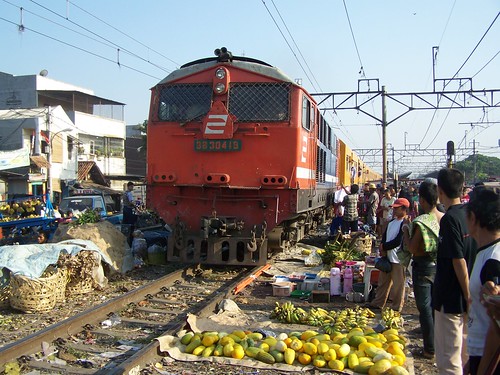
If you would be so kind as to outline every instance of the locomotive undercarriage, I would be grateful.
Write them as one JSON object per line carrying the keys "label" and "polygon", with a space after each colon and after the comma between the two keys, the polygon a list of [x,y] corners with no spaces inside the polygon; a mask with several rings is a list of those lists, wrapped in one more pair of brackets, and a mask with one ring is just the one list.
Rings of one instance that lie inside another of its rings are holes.
{"label": "locomotive undercarriage", "polygon": [[315,228],[324,221],[327,216],[327,209],[321,207],[298,215],[284,222],[267,232],[267,226],[265,222],[258,226],[254,225],[250,231],[245,230],[245,223],[233,217],[220,217],[214,216],[201,218],[201,232],[188,232],[183,221],[177,220],[174,227],[173,232],[168,244],[167,259],[171,261],[200,264],[253,266],[266,264],[268,257],[271,253],[283,251],[293,246],[308,234],[310,230]]}

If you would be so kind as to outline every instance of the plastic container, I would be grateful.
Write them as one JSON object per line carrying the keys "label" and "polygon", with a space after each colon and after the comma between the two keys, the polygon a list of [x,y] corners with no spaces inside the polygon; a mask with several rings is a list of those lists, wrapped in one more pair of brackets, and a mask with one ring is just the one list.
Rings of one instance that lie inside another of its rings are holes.
{"label": "plastic container", "polygon": [[343,294],[345,295],[350,292],[352,291],[353,279],[353,272],[351,268],[346,268],[344,271],[344,275]]}
{"label": "plastic container", "polygon": [[309,291],[318,290],[319,282],[319,280],[304,280],[303,284],[302,282],[302,287],[304,291]]}
{"label": "plastic container", "polygon": [[293,287],[293,283],[287,282],[278,282],[272,284],[273,288],[273,296],[285,296],[283,297],[290,296],[294,288]]}
{"label": "plastic container", "polygon": [[320,280],[321,290],[328,291],[330,291],[330,278],[326,277],[321,277]]}
{"label": "plastic container", "polygon": [[166,264],[166,249],[160,245],[156,244],[152,245],[153,246],[148,247],[147,251],[148,263],[154,265],[161,265]]}
{"label": "plastic container", "polygon": [[336,267],[332,268],[331,267],[330,276],[330,295],[341,295],[341,286],[340,269]]}

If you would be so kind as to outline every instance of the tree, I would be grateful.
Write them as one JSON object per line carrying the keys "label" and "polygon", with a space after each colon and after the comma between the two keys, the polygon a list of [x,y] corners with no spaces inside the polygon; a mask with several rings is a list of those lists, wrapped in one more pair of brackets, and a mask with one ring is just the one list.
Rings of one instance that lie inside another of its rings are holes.
{"label": "tree", "polygon": [[141,134],[142,144],[138,149],[138,151],[139,155],[144,156],[146,155],[147,151],[147,127],[148,121],[144,120],[142,124],[136,124],[135,129],[140,131]]}
{"label": "tree", "polygon": [[481,181],[486,181],[490,178],[500,176],[500,159],[496,157],[491,157],[479,154],[474,154],[476,155],[471,155],[465,159],[456,163],[454,167],[462,171],[465,175],[467,181],[473,183]]}

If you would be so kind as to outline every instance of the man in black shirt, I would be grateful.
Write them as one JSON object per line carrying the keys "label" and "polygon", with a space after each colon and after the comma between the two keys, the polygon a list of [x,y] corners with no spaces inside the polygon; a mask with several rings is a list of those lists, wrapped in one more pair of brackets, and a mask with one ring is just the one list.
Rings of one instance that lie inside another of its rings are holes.
{"label": "man in black shirt", "polygon": [[464,175],[457,169],[442,169],[438,175],[438,193],[440,202],[444,204],[446,211],[440,223],[439,242],[437,254],[436,272],[432,302],[435,315],[435,345],[436,363],[440,374],[448,374],[453,375],[462,373],[462,354],[464,319],[470,299],[469,286],[469,279],[476,253],[476,243],[469,234],[466,222],[465,210],[462,209],[460,199],[464,183]]}

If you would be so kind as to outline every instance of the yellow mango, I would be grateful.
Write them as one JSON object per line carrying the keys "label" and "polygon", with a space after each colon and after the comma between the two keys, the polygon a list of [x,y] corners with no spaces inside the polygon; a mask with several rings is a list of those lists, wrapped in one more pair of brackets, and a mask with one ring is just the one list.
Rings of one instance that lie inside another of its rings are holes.
{"label": "yellow mango", "polygon": [[192,353],[194,355],[199,356],[197,355],[202,355],[203,351],[207,348],[203,345],[200,345],[194,349]]}
{"label": "yellow mango", "polygon": [[313,363],[313,365],[319,368],[322,368],[326,366],[327,364],[327,362],[323,356],[319,355],[318,355],[314,358]]}
{"label": "yellow mango", "polygon": [[354,369],[358,364],[359,366],[359,360],[356,354],[354,353],[350,354],[349,353],[348,360],[348,365],[349,369]]}
{"label": "yellow mango", "polygon": [[293,363],[295,359],[295,352],[293,349],[289,348],[287,348],[286,350],[285,348],[284,357],[285,363],[289,364],[289,365],[293,364]]}
{"label": "yellow mango", "polygon": [[338,360],[330,360],[328,363],[328,367],[333,370],[337,370],[340,371],[344,370],[344,364],[342,361]]}
{"label": "yellow mango", "polygon": [[298,361],[303,365],[309,365],[307,364],[311,363],[312,358],[311,355],[310,355],[306,353],[300,353],[298,357]]}
{"label": "yellow mango", "polygon": [[312,355],[316,355],[318,351],[317,347],[315,344],[308,342],[307,342],[303,345],[304,349],[304,352],[312,356]]}
{"label": "yellow mango", "polygon": [[387,359],[383,359],[374,363],[374,365],[370,367],[368,374],[371,375],[379,375],[383,374],[391,368],[392,366],[391,362]]}
{"label": "yellow mango", "polygon": [[241,359],[245,356],[245,352],[242,346],[237,344],[235,344],[233,348],[233,350],[231,354],[232,358],[237,359]]}
{"label": "yellow mango", "polygon": [[337,356],[335,349],[330,349],[326,352],[325,352],[323,356],[324,356],[325,360],[329,361],[334,360],[338,357]]}

